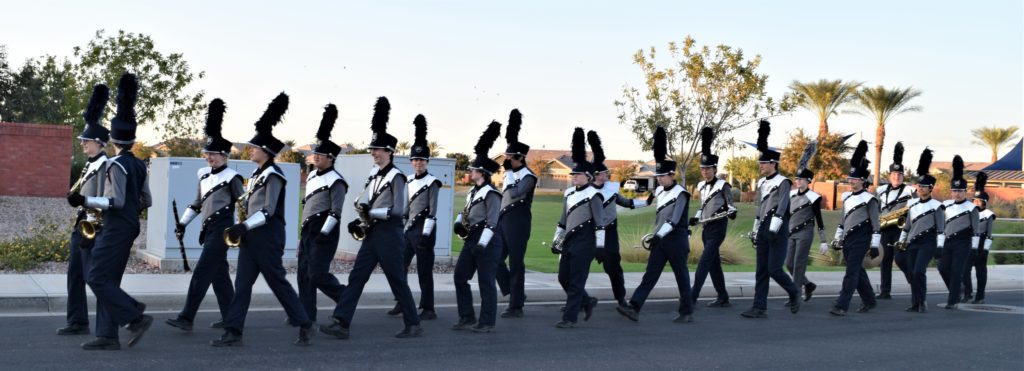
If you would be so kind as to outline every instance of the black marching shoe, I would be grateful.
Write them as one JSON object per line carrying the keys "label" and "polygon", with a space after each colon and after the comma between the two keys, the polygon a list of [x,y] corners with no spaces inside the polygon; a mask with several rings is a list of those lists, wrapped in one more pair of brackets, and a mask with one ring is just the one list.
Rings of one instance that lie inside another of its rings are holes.
{"label": "black marching shoe", "polygon": [[984,304],[985,302],[986,301],[982,298],[978,298],[974,300],[973,299],[972,304]]}
{"label": "black marching shoe", "polygon": [[767,315],[765,309],[752,308],[744,312],[740,315],[746,318],[767,318]]}
{"label": "black marching shoe", "polygon": [[295,345],[302,346],[306,346],[310,345],[315,332],[312,325],[306,327],[300,327],[299,332],[298,338],[294,342]]}
{"label": "black marching shoe", "polygon": [[180,317],[175,317],[177,318],[172,318],[165,320],[166,324],[184,331],[192,331],[193,327],[193,321]]}
{"label": "black marching shoe", "polygon": [[905,309],[906,312],[916,313],[919,312],[920,308],[920,305],[915,303],[912,306]]}
{"label": "black marching shoe", "polygon": [[837,307],[833,307],[830,311],[830,314],[841,317],[846,316],[847,311],[843,309]]}
{"label": "black marching shoe", "polygon": [[635,322],[639,321],[639,311],[632,305],[621,305],[616,307],[617,312],[628,319]]}
{"label": "black marching shoe", "polygon": [[628,302],[623,298],[618,298],[620,299],[616,299],[617,305],[622,306],[628,306]]}
{"label": "black marching shoe", "polygon": [[788,299],[784,304],[784,307],[788,308],[793,306],[793,301],[792,299]]}
{"label": "black marching shoe", "polygon": [[62,328],[57,329],[57,335],[86,335],[90,334],[89,323],[72,323]]}
{"label": "black marching shoe", "polygon": [[420,319],[423,320],[435,320],[437,319],[437,315],[434,309],[423,309],[419,315]]}
{"label": "black marching shoe", "polygon": [[390,316],[397,316],[402,314],[402,310],[399,304],[400,303],[396,303],[394,307],[390,310],[385,313]]}
{"label": "black marching shoe", "polygon": [[524,312],[522,308],[507,308],[501,315],[502,318],[521,318],[524,316]]}
{"label": "black marching shoe", "polygon": [[926,302],[921,302],[919,308],[919,313],[927,313],[928,309],[926,308],[928,307]]}
{"label": "black marching shoe", "polygon": [[98,337],[92,341],[82,344],[81,346],[83,350],[119,350],[121,349],[119,341],[115,339],[106,338]]}
{"label": "black marching shoe", "polygon": [[328,325],[323,325],[319,326],[319,331],[324,334],[333,336],[339,339],[349,339],[349,329],[347,325],[340,319],[336,317],[331,317],[332,324]]}
{"label": "black marching shoe", "polygon": [[871,310],[875,308],[877,305],[877,303],[871,303],[869,304],[863,304],[855,311],[858,313],[867,313]]}
{"label": "black marching shoe", "polygon": [[223,329],[224,327],[224,323],[223,319],[218,321],[213,322],[210,324],[210,328],[217,329]]}
{"label": "black marching shoe", "polygon": [[242,334],[230,330],[226,330],[219,339],[213,340],[210,341],[210,345],[214,347],[223,347],[242,346]]}
{"label": "black marching shoe", "polygon": [[130,324],[127,328],[130,334],[130,336],[127,344],[129,348],[137,344],[141,339],[145,333],[151,326],[153,322],[153,317],[144,314]]}
{"label": "black marching shoe", "polygon": [[688,314],[684,315],[682,314],[678,314],[673,320],[674,323],[689,323],[693,322],[693,318],[692,314]]}
{"label": "black marching shoe", "polygon": [[892,298],[890,292],[881,292],[876,296],[876,300],[877,299],[887,300]]}
{"label": "black marching shoe", "polygon": [[789,302],[792,304],[789,306],[791,313],[795,314],[799,312],[801,305],[801,303],[799,299],[799,291],[797,294],[790,297]]}
{"label": "black marching shoe", "polygon": [[716,308],[726,308],[731,307],[731,302],[727,299],[717,299],[713,301],[706,304],[707,307]]}
{"label": "black marching shoe", "polygon": [[576,322],[575,322],[563,320],[558,322],[555,325],[556,328],[564,329],[568,329],[575,328],[577,324]]}
{"label": "black marching shoe", "polygon": [[420,337],[423,333],[423,329],[418,325],[407,325],[400,331],[395,334],[395,338],[407,338]]}
{"label": "black marching shoe", "polygon": [[475,333],[490,333],[494,332],[494,326],[478,324],[476,326],[472,327],[471,331]]}
{"label": "black marching shoe", "polygon": [[804,286],[804,295],[803,299],[805,302],[810,300],[812,296],[812,294],[816,289],[817,288],[816,284],[812,283],[809,283]]}
{"label": "black marching shoe", "polygon": [[473,326],[477,324],[477,320],[473,317],[460,317],[459,321],[450,328],[456,331],[469,330],[473,328]]}
{"label": "black marching shoe", "polygon": [[595,297],[590,297],[590,300],[583,306],[584,316],[584,321],[588,321],[591,317],[593,313],[593,309],[595,308],[598,303],[598,299]]}
{"label": "black marching shoe", "polygon": [[957,308],[957,304],[953,303],[955,304],[947,304],[943,307],[946,309],[955,309]]}
{"label": "black marching shoe", "polygon": [[968,303],[972,298],[973,300],[973,295],[971,294],[965,294],[961,300],[960,303]]}

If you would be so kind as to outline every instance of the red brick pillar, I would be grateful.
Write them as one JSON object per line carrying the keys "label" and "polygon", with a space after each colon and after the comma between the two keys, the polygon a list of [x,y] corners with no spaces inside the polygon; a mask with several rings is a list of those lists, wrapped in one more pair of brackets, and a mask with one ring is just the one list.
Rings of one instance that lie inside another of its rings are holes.
{"label": "red brick pillar", "polygon": [[69,126],[0,122],[0,184],[0,195],[44,197],[63,197],[69,189],[69,178],[71,166],[72,136],[72,128]]}

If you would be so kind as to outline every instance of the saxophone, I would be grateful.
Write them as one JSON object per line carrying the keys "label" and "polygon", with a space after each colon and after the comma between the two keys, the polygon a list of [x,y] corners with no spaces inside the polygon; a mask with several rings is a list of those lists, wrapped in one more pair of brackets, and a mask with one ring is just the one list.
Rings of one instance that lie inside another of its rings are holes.
{"label": "saxophone", "polygon": [[[240,223],[248,219],[248,212],[247,201],[252,192],[252,188],[247,187],[246,192],[241,195],[235,202],[236,211],[236,215]],[[230,237],[226,229],[223,234],[223,240],[228,247],[235,248],[239,247],[241,241],[241,237],[234,239]]]}
{"label": "saxophone", "polygon": [[[95,238],[102,226],[102,211],[96,209],[84,207],[80,208],[86,212],[86,218],[78,222],[77,226],[84,238],[91,240]],[[83,170],[79,178],[72,186],[67,195],[79,192],[84,182],[87,174],[88,166],[86,166]]]}
{"label": "saxophone", "polygon": [[880,229],[887,229],[893,227],[901,229],[905,226],[906,220],[906,216],[909,210],[909,206],[905,206],[903,207],[880,216],[879,221]]}

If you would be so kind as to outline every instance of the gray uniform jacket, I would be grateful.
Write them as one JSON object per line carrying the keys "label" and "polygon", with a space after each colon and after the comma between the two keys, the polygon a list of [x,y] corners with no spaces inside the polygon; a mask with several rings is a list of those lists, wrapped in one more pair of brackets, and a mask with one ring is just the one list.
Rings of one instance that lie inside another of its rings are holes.
{"label": "gray uniform jacket", "polygon": [[336,228],[340,221],[348,185],[343,176],[332,167],[323,171],[311,171],[307,176],[305,192],[303,203],[302,225],[300,230],[305,231],[307,226],[318,227],[317,231],[325,235],[330,234]]}
{"label": "gray uniform jacket", "polygon": [[806,239],[813,239],[813,232],[815,223],[819,232],[819,241],[826,242],[824,235],[824,225],[821,212],[821,203],[822,197],[817,193],[809,189],[805,192],[801,194],[799,190],[792,190],[790,193],[790,221],[789,225],[791,238]]}
{"label": "gray uniform jacket", "polygon": [[422,175],[418,175],[409,180],[407,186],[409,197],[409,201],[406,216],[406,220],[405,229],[408,230],[416,226],[419,221],[423,219],[423,226],[422,235],[427,236],[431,234],[436,223],[436,213],[438,201],[438,194],[441,187],[441,181],[432,175],[426,172]]}
{"label": "gray uniform jacket", "polygon": [[188,225],[195,217],[200,216],[202,221],[202,227],[201,231],[205,231],[208,224],[227,219],[233,220],[236,200],[244,193],[242,177],[235,170],[225,166],[215,169],[208,167],[201,168],[197,171],[198,183],[196,199],[185,209],[180,221],[181,225]]}
{"label": "gray uniform jacket", "polygon": [[569,187],[564,194],[565,198],[556,236],[564,233],[564,240],[568,241],[578,232],[585,229],[589,224],[593,224],[598,248],[604,248],[604,229],[602,212],[604,208],[603,196],[597,189],[588,184],[581,187]]}
{"label": "gray uniform jacket", "polygon": [[531,208],[537,178],[528,167],[524,166],[518,170],[506,171],[506,176],[504,184],[502,186],[502,193],[501,214],[503,215],[517,208],[523,207],[527,211]]}
{"label": "gray uniform jacket", "polygon": [[934,238],[935,236],[944,234],[945,217],[942,203],[932,198],[922,202],[920,199],[916,198],[908,202],[909,209],[907,213],[907,221],[904,226],[901,240],[904,240],[909,244],[923,238]]}
{"label": "gray uniform jacket", "polygon": [[791,185],[791,181],[777,173],[770,176],[762,178],[758,181],[757,206],[758,213],[756,219],[765,222],[769,222],[773,216],[783,219],[789,214],[789,208]]}
{"label": "gray uniform jacket", "polygon": [[616,223],[617,219],[617,206],[620,206],[632,209],[639,207],[647,206],[643,200],[635,200],[627,198],[618,193],[619,183],[615,182],[604,182],[600,188],[594,185],[590,185],[599,191],[603,199],[603,208],[602,215],[603,221],[599,224],[603,227],[607,227]]}
{"label": "gray uniform jacket", "polygon": [[980,232],[979,223],[979,212],[977,206],[966,200],[958,203],[952,200],[947,200],[943,203],[945,210],[945,228],[944,230],[947,240],[951,239],[958,236],[979,236]]}

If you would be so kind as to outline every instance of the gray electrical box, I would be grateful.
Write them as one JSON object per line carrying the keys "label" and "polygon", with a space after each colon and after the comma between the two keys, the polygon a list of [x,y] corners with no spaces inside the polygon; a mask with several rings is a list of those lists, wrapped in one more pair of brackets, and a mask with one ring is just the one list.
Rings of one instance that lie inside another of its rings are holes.
{"label": "gray electrical box", "polygon": [[[354,207],[354,202],[363,189],[374,163],[369,153],[360,155],[341,155],[336,162],[335,167],[343,176],[350,187],[345,200],[341,222],[342,230],[338,255],[345,259],[354,259],[362,243],[353,239],[347,231],[347,224],[356,218]],[[451,259],[452,224],[454,189],[455,160],[446,158],[431,158],[428,164],[427,171],[441,181],[442,185],[439,193],[438,208],[435,212],[437,223],[435,227],[436,234],[435,257]],[[414,175],[410,160],[407,156],[394,156],[394,163],[408,178]]]}
{"label": "gray electrical box", "polygon": [[[164,157],[150,159],[149,184],[153,199],[153,205],[148,211],[146,247],[138,251],[139,256],[151,264],[157,265],[163,270],[181,270],[182,260],[179,244],[174,234],[174,217],[171,209],[172,200],[176,200],[179,215],[183,215],[185,208],[196,198],[198,183],[197,171],[207,165],[204,159],[198,158]],[[284,258],[286,266],[295,264],[295,253],[298,242],[300,189],[301,185],[299,164],[291,163],[278,163],[286,178],[285,204],[286,238]],[[197,219],[188,226],[184,238],[184,242],[190,265],[194,266],[202,251],[198,238],[202,221]],[[258,165],[248,160],[230,160],[228,165],[247,180]],[[230,249],[228,256],[229,261],[236,262],[238,249]],[[222,232],[210,230],[207,238],[221,238]]]}

